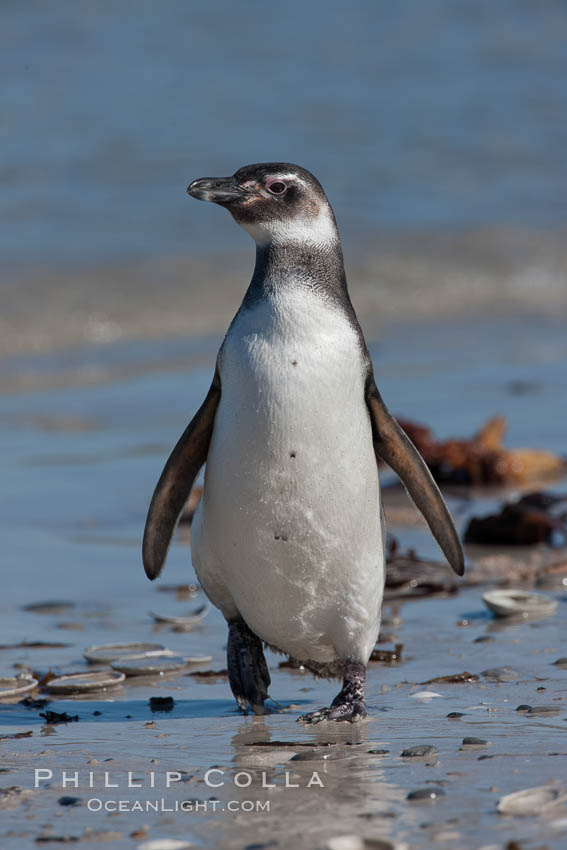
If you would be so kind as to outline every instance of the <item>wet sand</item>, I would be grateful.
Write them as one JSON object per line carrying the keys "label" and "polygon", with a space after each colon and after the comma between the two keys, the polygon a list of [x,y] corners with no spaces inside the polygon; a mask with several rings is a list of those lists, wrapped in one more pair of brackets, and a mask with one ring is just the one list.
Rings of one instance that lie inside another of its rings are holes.
{"label": "wet sand", "polygon": [[[0,355],[11,365],[34,354],[55,354],[72,362],[84,346],[132,345],[140,339],[158,345],[164,339],[177,338],[178,345],[188,338],[222,334],[238,307],[254,265],[254,245],[226,214],[216,209],[209,224],[219,241],[216,252],[201,249],[145,260],[114,262],[98,260],[69,266],[49,264],[3,269],[0,282],[3,305],[0,317]],[[393,322],[477,315],[505,318],[519,314],[546,317],[567,313],[567,244],[564,227],[542,229],[527,226],[448,228],[426,228],[385,232],[368,224],[342,239],[350,291],[368,339],[374,338]],[[200,221],[203,210],[190,207],[183,212],[189,226]],[[230,249],[231,238],[239,247]],[[340,224],[342,210],[336,209]]]}
{"label": "wet sand", "polygon": [[[299,713],[329,703],[338,686],[279,666],[281,657],[269,655],[273,695],[282,709],[263,718],[241,717],[235,710],[226,679],[201,679],[184,674],[162,680],[131,680],[105,696],[53,700],[46,708],[79,716],[79,722],[50,725],[40,715],[41,708],[0,705],[0,737],[31,731],[30,737],[0,739],[1,789],[20,788],[1,797],[0,846],[9,850],[40,846],[36,839],[61,838],[113,848],[133,847],[158,838],[185,839],[204,847],[323,848],[331,838],[348,833],[391,842],[397,847],[503,847],[511,840],[531,846],[563,847],[567,838],[566,812],[561,807],[543,817],[515,818],[496,813],[498,798],[520,789],[565,779],[567,699],[567,671],[552,663],[566,653],[565,587],[560,583],[541,590],[559,601],[557,613],[541,620],[517,623],[496,622],[481,603],[482,587],[463,587],[457,595],[385,606],[381,649],[404,644],[400,664],[372,663],[368,683],[369,720],[361,725],[306,728],[295,722]],[[0,399],[0,423],[5,459],[1,524],[6,576],[0,607],[3,645],[37,640],[68,644],[52,649],[0,649],[0,675],[13,675],[15,663],[36,671],[68,673],[87,669],[81,653],[93,643],[156,640],[185,655],[212,655],[200,669],[223,670],[226,634],[221,616],[212,609],[201,625],[185,635],[154,624],[148,612],[181,616],[201,605],[203,596],[182,600],[158,587],[194,581],[184,529],[170,552],[168,566],[155,587],[143,575],[139,547],[145,509],[166,455],[208,386],[216,340],[103,348],[82,355],[99,378],[89,383],[55,361],[38,361],[52,379],[48,389],[11,392],[7,383]],[[470,433],[497,411],[510,417],[509,445],[529,445],[567,454],[565,381],[567,345],[561,320],[522,318],[396,325],[371,348],[380,387],[394,412],[430,424],[440,436]],[[469,516],[495,506],[503,494],[452,491],[447,498],[461,528]],[[420,524],[391,526],[403,547],[413,546],[423,557],[437,557],[435,545]],[[163,811],[89,811],[89,800],[163,801]],[[420,685],[437,676],[465,671],[478,675],[478,682]],[[50,599],[71,603],[49,614],[23,610],[24,606]],[[407,800],[408,792],[435,787],[445,792],[432,802]],[[429,744],[439,751],[426,758],[401,757],[402,749]],[[172,712],[151,712],[149,698],[173,696]],[[483,670],[510,667],[509,682],[489,681]],[[79,787],[62,787],[61,771],[79,771]],[[53,770],[52,780],[34,789],[34,769]],[[556,707],[558,712],[517,712],[520,704]],[[174,812],[176,803],[199,800],[199,810]],[[182,780],[165,789],[165,771],[181,772]],[[245,804],[269,803],[269,811],[243,811]],[[485,739],[487,745],[461,746],[466,736]],[[424,690],[440,694],[425,700],[411,696]],[[144,787],[129,790],[127,772]],[[104,771],[119,788],[104,788]],[[59,804],[64,796],[81,798],[73,805]],[[321,783],[306,787],[315,770]],[[565,491],[567,483],[559,481],[551,489]]]}

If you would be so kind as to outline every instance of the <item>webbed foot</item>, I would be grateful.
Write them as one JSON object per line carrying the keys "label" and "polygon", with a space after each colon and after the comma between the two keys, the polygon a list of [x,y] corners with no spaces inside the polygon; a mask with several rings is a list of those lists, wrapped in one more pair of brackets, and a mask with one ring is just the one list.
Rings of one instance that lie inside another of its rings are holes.
{"label": "webbed foot", "polygon": [[300,716],[297,721],[311,725],[330,720],[355,722],[364,719],[367,715],[365,699],[365,686],[366,668],[362,663],[346,661],[344,668],[343,688],[333,701],[330,707],[316,710]]}
{"label": "webbed foot", "polygon": [[268,696],[268,689],[271,680],[263,652],[261,641],[249,628],[242,618],[237,618],[228,622],[229,630],[227,649],[227,662],[229,681],[233,694],[240,709],[248,714],[248,705],[255,714],[264,714],[264,702]]}

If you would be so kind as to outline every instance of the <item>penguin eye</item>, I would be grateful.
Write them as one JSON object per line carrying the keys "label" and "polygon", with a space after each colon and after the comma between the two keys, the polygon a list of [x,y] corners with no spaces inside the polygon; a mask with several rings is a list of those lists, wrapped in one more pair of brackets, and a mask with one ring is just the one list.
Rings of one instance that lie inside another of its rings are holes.
{"label": "penguin eye", "polygon": [[275,180],[266,184],[266,188],[271,194],[278,195],[283,195],[287,189],[286,184],[282,181]]}

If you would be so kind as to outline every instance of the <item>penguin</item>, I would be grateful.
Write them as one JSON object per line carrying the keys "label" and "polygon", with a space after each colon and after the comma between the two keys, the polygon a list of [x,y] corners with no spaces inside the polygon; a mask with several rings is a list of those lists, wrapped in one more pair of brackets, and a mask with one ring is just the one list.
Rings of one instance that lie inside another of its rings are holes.
{"label": "penguin", "polygon": [[239,709],[263,715],[271,679],[262,649],[264,645],[287,655],[317,674],[342,678],[342,688],[330,705],[298,717],[304,723],[360,720],[366,716],[365,685],[367,664],[379,631],[385,577],[385,527],[377,464],[384,460],[399,476],[456,574],[464,573],[464,552],[445,502],[421,456],[387,408],[377,388],[366,343],[349,296],[335,215],[320,183],[309,171],[288,162],[247,165],[230,177],[196,179],[186,189],[191,197],[224,206],[256,242],[256,263],[250,284],[220,348],[209,392],[170,455],[151,499],[143,537],[143,564],[151,581],[161,573],[175,527],[199,470],[205,465],[203,493],[192,526],[192,561],[204,593],[223,614],[228,626],[227,659],[229,683]]}

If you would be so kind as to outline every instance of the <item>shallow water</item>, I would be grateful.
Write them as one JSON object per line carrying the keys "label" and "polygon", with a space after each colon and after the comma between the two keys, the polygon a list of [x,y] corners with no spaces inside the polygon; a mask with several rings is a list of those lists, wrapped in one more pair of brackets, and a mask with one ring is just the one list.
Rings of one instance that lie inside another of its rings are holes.
{"label": "shallow water", "polygon": [[[106,698],[56,699],[47,707],[79,715],[79,722],[47,728],[38,710],[15,705],[0,706],[0,735],[33,730],[33,737],[1,741],[1,786],[33,789],[35,767],[54,770],[50,786],[38,788],[23,805],[2,812],[0,846],[26,850],[42,832],[93,839],[85,829],[112,833],[95,839],[109,847],[136,846],[129,834],[147,824],[150,838],[188,838],[201,846],[243,847],[255,842],[278,842],[269,846],[319,848],[333,835],[349,833],[388,838],[414,848],[437,843],[471,849],[523,839],[563,848],[566,828],[559,815],[518,820],[496,814],[496,802],[503,794],[565,777],[567,673],[551,662],[565,654],[565,590],[545,590],[560,601],[556,615],[543,620],[510,625],[493,622],[480,600],[482,588],[464,589],[456,596],[385,607],[383,634],[404,645],[401,665],[372,664],[368,683],[369,721],[357,727],[304,729],[294,721],[301,712],[330,702],[338,687],[300,672],[278,669],[280,658],[270,654],[271,693],[285,710],[257,719],[237,715],[226,680],[200,681],[186,674],[163,681],[129,681]],[[46,390],[26,389],[19,373],[6,366],[0,408],[4,482],[0,520],[6,575],[0,606],[3,645],[31,639],[69,643],[59,650],[0,649],[0,675],[10,674],[15,663],[67,673],[85,669],[82,650],[97,643],[155,639],[185,655],[213,655],[208,669],[224,668],[225,625],[215,609],[191,633],[181,634],[153,624],[149,612],[181,615],[199,606],[203,596],[181,601],[158,586],[192,581],[186,531],[179,535],[157,587],[146,581],[139,556],[141,531],[151,491],[170,448],[209,386],[216,339],[111,346],[82,351],[78,361],[27,358],[29,376],[42,372]],[[381,392],[394,412],[430,424],[439,436],[470,433],[497,411],[510,417],[509,446],[527,445],[567,453],[566,337],[560,320],[522,319],[398,325],[371,347]],[[208,811],[88,812],[90,799],[165,800],[165,809],[184,799],[208,800]],[[419,686],[431,677],[467,670],[472,673],[506,665],[519,672],[514,682]],[[421,555],[436,557],[435,543],[418,527],[392,529],[404,546],[415,546]],[[448,498],[461,527],[470,513],[497,503],[487,495],[474,504],[454,490]],[[433,764],[400,758],[402,748],[430,743],[440,751]],[[436,803],[409,803],[406,793],[433,783],[446,792]],[[47,600],[71,601],[71,607],[49,615],[22,610],[24,605]],[[294,754],[327,743],[334,757],[324,761],[289,761]],[[527,716],[514,710],[521,703],[558,706],[558,715]],[[270,811],[228,812],[230,801],[270,801]],[[174,696],[173,712],[153,715],[147,701],[154,695]],[[460,751],[462,738],[472,735],[491,741],[485,749]],[[61,788],[61,771],[80,771],[80,787]],[[187,771],[190,778],[163,789],[166,771]],[[128,770],[145,780],[143,790],[126,788]],[[56,801],[65,794],[81,797],[80,807],[61,807]],[[250,771],[250,788],[233,785],[237,771]],[[427,703],[410,695],[425,689],[441,694]],[[220,787],[208,786],[203,777],[212,766],[226,772],[210,776]],[[325,787],[304,787],[316,769]],[[119,788],[104,788],[101,775],[106,769]],[[262,789],[262,770],[276,786]],[[87,787],[89,770],[95,771],[94,788]],[[390,751],[385,756],[367,753],[379,747]],[[461,720],[446,719],[454,710],[463,713]],[[559,491],[567,489],[565,480],[552,485]],[[151,770],[157,787],[149,788]],[[482,635],[493,642],[473,642]]]}

